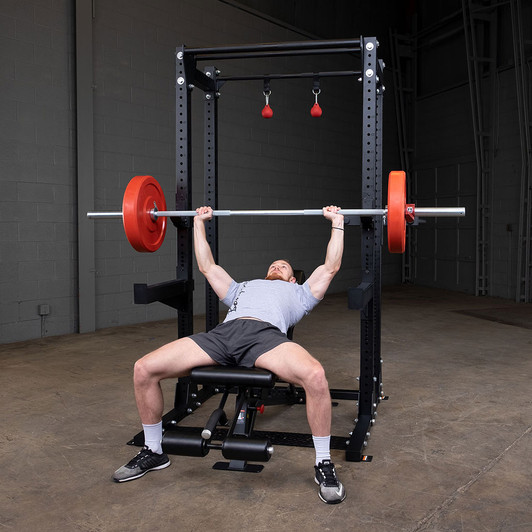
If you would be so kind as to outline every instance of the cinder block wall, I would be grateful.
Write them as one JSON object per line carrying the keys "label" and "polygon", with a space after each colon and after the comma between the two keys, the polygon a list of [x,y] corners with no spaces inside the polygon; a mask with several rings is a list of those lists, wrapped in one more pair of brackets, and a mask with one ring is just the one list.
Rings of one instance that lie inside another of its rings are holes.
{"label": "cinder block wall", "polygon": [[[0,256],[0,340],[6,342],[38,337],[43,333],[56,334],[75,331],[77,326],[76,270],[75,173],[73,58],[74,43],[72,2],[5,1],[0,3],[0,157],[2,169],[0,204],[1,241]],[[41,319],[38,313],[38,304],[50,304],[50,315]]]}
{"label": "cinder block wall", "polygon": [[[77,245],[85,245],[77,241],[74,2],[58,1],[48,2],[3,2],[0,6],[0,64],[1,86],[0,111],[4,125],[0,132],[3,169],[1,205],[2,238],[0,335],[2,343],[78,331]],[[120,210],[123,191],[133,175],[153,174],[163,186],[170,209],[175,203],[175,149],[174,56],[176,45],[205,46],[304,39],[298,34],[214,0],[201,1],[95,1],[93,26],[95,210]],[[219,103],[220,208],[317,208],[330,203],[352,208],[360,205],[360,86],[354,79],[322,80],[323,118],[313,120],[308,113],[313,102],[311,80],[272,82],[271,104],[275,114],[269,121],[259,115],[264,103],[261,82],[232,83],[223,88]],[[95,222],[96,258],[96,328],[100,328],[175,317],[174,311],[160,304],[133,305],[132,285],[136,282],[150,284],[175,278],[176,236],[171,226],[161,250],[153,254],[138,254],[129,246],[119,220]],[[323,260],[329,234],[328,223],[321,219],[229,219],[220,221],[220,261],[237,280],[263,275],[268,263],[281,256],[309,272]],[[357,63],[348,58],[324,58],[318,66],[313,60],[256,61],[238,67],[230,62],[215,65],[225,73],[354,69]],[[201,91],[193,91],[193,196],[195,205],[203,204],[203,105]],[[359,282],[359,228],[348,229],[344,265],[330,291],[342,291]],[[393,103],[391,93],[385,103],[385,172],[397,166]],[[400,281],[400,260],[385,253],[384,283]],[[195,310],[203,313],[203,281],[196,274]],[[40,317],[39,305],[49,305],[50,314]],[[352,36],[364,34],[363,20]]]}

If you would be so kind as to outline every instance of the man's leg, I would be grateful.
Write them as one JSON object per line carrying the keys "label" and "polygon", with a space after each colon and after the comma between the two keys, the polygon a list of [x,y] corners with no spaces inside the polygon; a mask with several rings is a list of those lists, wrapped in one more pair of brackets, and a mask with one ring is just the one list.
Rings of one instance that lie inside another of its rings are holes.
{"label": "man's leg", "polygon": [[316,451],[315,481],[320,485],[319,495],[322,501],[331,504],[342,502],[346,496],[344,486],[337,480],[334,465],[330,459],[330,443],[332,408],[328,383],[322,365],[301,346],[292,342],[286,342],[260,356],[255,363],[256,367],[267,369],[275,373],[281,379],[304,388],[306,398],[307,418],[312,433]]}
{"label": "man's leg", "polygon": [[160,381],[169,378],[176,378],[186,376],[195,367],[205,365],[216,365],[213,359],[190,338],[182,338],[163,346],[140,359],[136,363],[134,369],[134,387],[136,400],[140,418],[143,424],[155,424],[161,420],[164,408],[162,391],[160,385]]}
{"label": "man's leg", "polygon": [[331,399],[327,380],[322,365],[301,346],[292,342],[286,342],[260,356],[254,366],[270,370],[283,380],[304,388],[306,396],[307,417],[311,431],[314,436],[321,437],[330,435],[331,427]]}
{"label": "man's leg", "polygon": [[211,357],[190,338],[182,338],[166,345],[148,354],[136,362],[134,369],[134,388],[138,411],[143,426],[145,438],[145,446],[142,451],[127,464],[118,469],[113,476],[114,481],[122,482],[139,478],[149,471],[162,469],[170,465],[169,459],[162,451],[161,443],[162,437],[162,418],[164,406],[164,401],[160,381],[167,378],[176,378],[188,375],[191,369],[197,366],[216,364]]}

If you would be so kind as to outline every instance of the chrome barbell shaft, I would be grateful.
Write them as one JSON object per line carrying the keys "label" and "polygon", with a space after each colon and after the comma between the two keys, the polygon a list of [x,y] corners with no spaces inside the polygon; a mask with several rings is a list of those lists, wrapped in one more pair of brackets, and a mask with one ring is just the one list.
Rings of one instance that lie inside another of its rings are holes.
{"label": "chrome barbell shaft", "polygon": [[[310,215],[323,215],[322,209],[304,209],[302,210],[218,210],[213,211],[213,216],[287,216]],[[431,207],[421,208],[415,207],[415,215],[421,217],[458,217],[465,216],[465,207]],[[339,212],[344,215],[361,216],[383,216],[387,215],[387,209],[341,209]],[[192,217],[197,215],[196,211],[192,210],[188,211],[157,211],[153,210],[149,212],[154,218],[163,217]],[[122,218],[122,212],[91,212],[87,213],[87,218]]]}
{"label": "chrome barbell shaft", "polygon": [[88,212],[87,215],[88,218],[122,218],[123,215],[122,212]]}
{"label": "chrome barbell shaft", "polygon": [[[303,210],[217,210],[213,211],[213,216],[286,216],[309,215],[323,215],[322,209],[305,209]],[[165,217],[193,217],[197,215],[196,210],[184,211],[157,211],[155,209],[150,211],[152,218]],[[386,209],[341,209],[340,213],[346,215],[373,216],[382,216],[386,214]],[[87,213],[87,218],[122,218],[122,212],[91,212]]]}
{"label": "chrome barbell shaft", "polygon": [[[301,210],[217,210],[213,211],[213,216],[276,216],[323,215],[323,209],[303,209]],[[341,209],[339,213],[346,215],[373,216],[381,216],[386,213],[386,209]],[[170,217],[179,216],[194,216],[198,213],[194,211],[157,211],[152,214],[157,217],[164,216]]]}
{"label": "chrome barbell shaft", "polygon": [[426,207],[428,208],[415,207],[414,212],[416,216],[423,217],[462,217],[466,215],[465,207]]}

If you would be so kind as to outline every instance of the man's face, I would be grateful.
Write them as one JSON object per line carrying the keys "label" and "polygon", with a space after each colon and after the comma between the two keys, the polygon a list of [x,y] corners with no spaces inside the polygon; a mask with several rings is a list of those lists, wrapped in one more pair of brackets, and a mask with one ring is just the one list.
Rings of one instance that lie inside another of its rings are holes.
{"label": "man's face", "polygon": [[289,263],[283,260],[277,260],[270,265],[267,273],[266,280],[281,280],[293,283],[297,282],[293,274],[293,270]]}

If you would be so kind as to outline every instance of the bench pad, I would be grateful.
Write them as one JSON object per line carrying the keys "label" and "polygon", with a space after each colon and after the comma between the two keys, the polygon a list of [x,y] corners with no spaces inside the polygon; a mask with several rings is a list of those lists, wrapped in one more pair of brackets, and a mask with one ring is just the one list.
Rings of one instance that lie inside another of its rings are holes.
{"label": "bench pad", "polygon": [[273,373],[267,370],[258,368],[232,367],[230,366],[203,366],[192,369],[190,376],[192,382],[202,384],[213,384],[243,386],[254,386],[258,387],[271,388],[275,385],[276,377]]}

